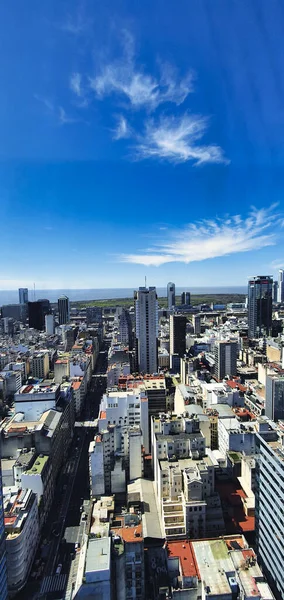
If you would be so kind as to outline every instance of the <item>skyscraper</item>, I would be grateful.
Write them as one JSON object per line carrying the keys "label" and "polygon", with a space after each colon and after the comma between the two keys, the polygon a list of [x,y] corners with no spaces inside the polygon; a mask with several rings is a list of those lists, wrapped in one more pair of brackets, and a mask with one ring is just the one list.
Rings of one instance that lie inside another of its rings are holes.
{"label": "skyscraper", "polygon": [[181,297],[181,304],[184,305],[190,305],[190,300],[191,300],[190,296],[190,292],[182,292]]}
{"label": "skyscraper", "polygon": [[271,276],[255,276],[250,279],[248,283],[248,338],[258,338],[268,334],[272,326],[272,294],[273,280]]}
{"label": "skyscraper", "polygon": [[139,290],[134,292],[135,314],[135,327],[136,349],[136,360],[138,368],[141,372],[152,373],[157,372],[158,358],[157,344],[158,332],[158,307],[157,296],[155,287],[140,287]]}
{"label": "skyscraper", "polygon": [[168,309],[171,309],[174,305],[175,307],[175,285],[173,282],[169,282],[167,285],[167,293],[168,305]]}
{"label": "skyscraper", "polygon": [[63,295],[58,299],[58,302],[59,323],[61,325],[69,323],[70,319],[70,306],[69,299],[67,296]]}
{"label": "skyscraper", "polygon": [[284,270],[282,269],[279,270],[278,283],[278,290],[277,301],[280,303],[284,302]]}
{"label": "skyscraper", "polygon": [[277,374],[271,374],[266,376],[266,380],[265,393],[266,391],[265,400],[265,415],[268,416],[270,420],[276,421],[284,419],[284,376]]}
{"label": "skyscraper", "polygon": [[170,355],[176,354],[180,357],[183,357],[186,351],[186,328],[187,320],[185,316],[179,315],[170,315]]}
{"label": "skyscraper", "polygon": [[215,344],[214,350],[215,360],[215,365],[214,374],[218,380],[222,380],[226,376],[230,377],[236,375],[237,359],[237,341],[220,341]]}
{"label": "skyscraper", "polygon": [[4,600],[8,597],[7,586],[7,580],[6,559],[5,538],[4,515],[3,499],[2,486],[2,481],[1,462],[0,465],[0,599]]}
{"label": "skyscraper", "polygon": [[28,288],[19,288],[19,304],[23,305],[28,303]]}
{"label": "skyscraper", "polygon": [[270,431],[264,430],[264,423],[256,437],[255,510],[255,527],[257,556],[272,589],[277,594],[276,598],[284,598],[284,580],[283,575],[284,553],[283,535],[284,527],[284,515],[283,511],[284,499],[284,451],[282,434],[272,429]]}
{"label": "skyscraper", "polygon": [[50,304],[49,300],[45,299],[40,299],[33,302],[28,302],[28,309],[29,327],[39,330],[43,331],[45,328],[45,315],[50,314],[51,312]]}

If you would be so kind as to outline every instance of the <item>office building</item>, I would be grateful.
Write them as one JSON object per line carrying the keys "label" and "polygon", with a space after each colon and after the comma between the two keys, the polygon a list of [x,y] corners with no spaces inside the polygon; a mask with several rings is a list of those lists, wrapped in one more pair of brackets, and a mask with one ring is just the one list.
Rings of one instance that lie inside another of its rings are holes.
{"label": "office building", "polygon": [[190,305],[191,298],[190,293],[190,292],[182,292],[181,297],[181,305]]}
{"label": "office building", "polygon": [[268,335],[272,326],[272,294],[273,280],[271,276],[255,276],[250,279],[248,283],[248,338],[259,338]]}
{"label": "office building", "polygon": [[58,299],[58,308],[59,320],[59,324],[62,325],[66,324],[70,322],[70,306],[69,299],[67,296],[63,295]]}
{"label": "office building", "polygon": [[19,304],[23,305],[28,303],[28,288],[19,288]]}
{"label": "office building", "polygon": [[268,374],[266,378],[266,383],[265,410],[265,414],[270,420],[276,421],[284,419],[284,376],[277,374]]}
{"label": "office building", "polygon": [[4,513],[2,485],[2,478],[1,463],[0,465],[0,596],[1,600],[6,600],[8,596],[7,587],[7,574],[6,555],[5,538],[4,517]]}
{"label": "office building", "polygon": [[277,301],[280,303],[284,302],[284,269],[280,269],[279,271],[278,280],[278,292]]}
{"label": "office building", "polygon": [[273,302],[276,303],[278,302],[278,283],[279,282],[275,281],[273,283]]}
{"label": "office building", "polygon": [[50,314],[46,315],[45,316],[45,332],[49,335],[54,335],[55,328],[54,323],[54,315]]}
{"label": "office building", "polygon": [[274,428],[275,424],[271,423],[271,431],[262,433],[261,430],[256,436],[256,474],[255,497],[255,517],[256,547],[258,559],[265,573],[273,591],[277,593],[277,598],[284,598],[284,580],[283,575],[284,553],[283,535],[284,527],[284,515],[283,511],[284,497],[284,458],[283,433]]}
{"label": "office building", "polygon": [[30,362],[31,372],[32,376],[36,379],[45,379],[49,372],[49,355],[48,350],[43,350],[34,353],[32,357]]}
{"label": "office building", "polygon": [[177,354],[179,358],[183,357],[186,351],[186,328],[187,320],[185,316],[179,315],[170,315],[170,355]]}
{"label": "office building", "polygon": [[194,315],[193,314],[192,322],[193,324],[194,334],[199,335],[201,332],[201,316],[198,314]]}
{"label": "office building", "polygon": [[135,330],[136,352],[136,358],[137,366],[140,372],[151,373],[156,373],[158,364],[158,351],[157,347],[158,329],[158,307],[157,296],[155,287],[141,287],[134,293],[135,313]]}
{"label": "office building", "polygon": [[215,362],[214,373],[216,377],[219,381],[223,379],[226,375],[230,377],[236,375],[237,369],[237,341],[220,341],[216,342],[214,350]]}
{"label": "office building", "polygon": [[175,306],[175,285],[173,282],[169,282],[167,285],[167,293],[168,305],[168,309],[173,309],[171,308]]}
{"label": "office building", "polygon": [[3,305],[1,309],[1,312],[2,318],[11,318],[17,321],[19,321],[25,323],[27,316],[27,305],[25,304],[11,304],[7,305]]}
{"label": "office building", "polygon": [[102,307],[87,307],[86,310],[86,320],[88,325],[92,323],[93,324],[95,323],[100,325],[101,327],[103,320],[102,311]]}
{"label": "office building", "polygon": [[33,302],[28,302],[28,311],[29,327],[36,329],[40,331],[44,331],[45,327],[45,315],[49,314],[51,313],[51,309],[49,300],[45,299],[41,299]]}

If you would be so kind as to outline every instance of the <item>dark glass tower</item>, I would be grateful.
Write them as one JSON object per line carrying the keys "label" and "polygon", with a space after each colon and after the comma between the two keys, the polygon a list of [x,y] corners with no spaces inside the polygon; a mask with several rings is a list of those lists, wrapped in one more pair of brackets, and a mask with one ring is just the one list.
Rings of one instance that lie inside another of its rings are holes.
{"label": "dark glass tower", "polygon": [[248,285],[248,338],[258,338],[269,334],[272,326],[272,301],[273,279],[271,276],[255,276],[249,280]]}
{"label": "dark glass tower", "polygon": [[61,325],[69,323],[70,319],[70,306],[69,299],[68,297],[63,295],[58,300],[59,325],[60,324]]}

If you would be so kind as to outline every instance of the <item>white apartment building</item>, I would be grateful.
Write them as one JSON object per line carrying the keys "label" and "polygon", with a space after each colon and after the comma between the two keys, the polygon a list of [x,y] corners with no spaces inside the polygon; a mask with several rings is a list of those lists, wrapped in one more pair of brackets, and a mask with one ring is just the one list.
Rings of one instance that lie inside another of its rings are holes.
{"label": "white apartment building", "polygon": [[5,370],[0,373],[0,389],[3,393],[4,400],[10,397],[13,397],[15,393],[16,393],[20,390],[22,383],[22,376],[21,371],[13,370]]}
{"label": "white apartment building", "polygon": [[147,454],[149,450],[148,411],[148,397],[144,390],[135,389],[130,391],[110,391],[104,394],[100,404],[98,426],[100,432],[104,430],[111,424],[125,426],[139,426],[142,432],[143,444]]}
{"label": "white apartment building", "polygon": [[158,366],[158,350],[157,346],[158,332],[158,307],[157,296],[155,287],[145,288],[147,287],[141,287],[134,293],[135,313],[135,318],[136,354],[137,362],[140,372],[151,373],[156,373]]}
{"label": "white apartment building", "polygon": [[60,395],[60,386],[56,384],[43,383],[36,385],[24,385],[14,397],[15,405],[15,413],[19,412],[24,413],[24,420],[29,421],[37,421],[45,411],[55,408]]}
{"label": "white apartment building", "polygon": [[34,353],[30,361],[31,374],[35,378],[40,379],[44,379],[48,376],[49,370],[49,355],[48,350],[43,350],[38,352]]}
{"label": "white apartment building", "polygon": [[142,453],[143,439],[140,427],[134,426],[129,426],[109,425],[107,429],[96,435],[94,441],[89,444],[89,460],[90,480],[92,495],[96,497],[107,494],[125,492],[127,483],[132,480],[139,478],[143,476],[143,458]]}
{"label": "white apartment building", "polygon": [[55,326],[54,317],[52,314],[49,314],[45,315],[45,331],[47,334],[48,335],[54,335],[55,330]]}
{"label": "white apartment building", "polygon": [[9,488],[3,488],[4,520],[5,524],[8,588],[10,593],[14,594],[20,591],[26,583],[36,552],[39,540],[39,525],[37,495],[28,489],[20,489],[14,486]]}
{"label": "white apartment building", "polygon": [[219,450],[225,458],[227,453],[231,451],[244,453],[245,454],[250,455],[255,453],[255,434],[256,432],[254,423],[240,423],[235,417],[231,418],[223,418],[219,417],[218,422],[218,440]]}

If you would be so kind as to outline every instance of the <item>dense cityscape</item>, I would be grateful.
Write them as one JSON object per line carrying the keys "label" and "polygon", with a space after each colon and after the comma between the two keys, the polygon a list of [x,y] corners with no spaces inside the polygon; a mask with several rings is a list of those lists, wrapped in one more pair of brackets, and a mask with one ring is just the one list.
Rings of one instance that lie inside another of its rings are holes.
{"label": "dense cityscape", "polygon": [[130,305],[78,306],[62,295],[55,304],[46,299],[35,299],[35,293],[25,288],[19,289],[19,303],[1,306],[0,336],[1,527],[0,599],[37,599],[164,600],[168,598],[238,600],[284,598],[283,560],[284,500],[284,372],[283,334],[284,304],[284,270],[280,270],[278,282],[269,276],[254,276],[248,282],[248,293],[243,302],[196,304],[188,289],[177,298],[173,281],[167,285],[167,300],[160,305],[155,287],[141,287],[135,292]]}

